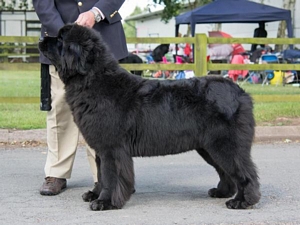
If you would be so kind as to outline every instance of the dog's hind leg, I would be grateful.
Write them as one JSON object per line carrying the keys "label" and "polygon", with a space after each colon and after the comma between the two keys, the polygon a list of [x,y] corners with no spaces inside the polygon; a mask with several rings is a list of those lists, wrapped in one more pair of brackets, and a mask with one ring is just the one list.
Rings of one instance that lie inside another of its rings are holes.
{"label": "dog's hind leg", "polygon": [[251,158],[250,154],[250,150],[251,146],[241,145],[238,147],[233,147],[234,145],[225,144],[220,148],[210,149],[209,152],[210,156],[214,159],[214,161],[225,173],[229,175],[232,180],[236,183],[238,191],[234,198],[226,202],[226,206],[231,209],[244,209],[248,208],[252,206],[258,202],[261,196],[259,189],[258,175],[257,174],[256,168]]}
{"label": "dog's hind leg", "polygon": [[217,186],[217,188],[213,188],[208,191],[208,193],[211,197],[222,198],[226,198],[231,197],[237,192],[237,188],[236,185],[228,175],[216,164],[207,152],[203,149],[196,150],[203,158],[206,162],[215,168],[220,178],[220,180]]}
{"label": "dog's hind leg", "polygon": [[130,197],[134,188],[134,181],[133,162],[132,158],[129,153],[125,152],[123,149],[119,149],[115,151],[107,151],[101,154],[101,185],[102,189],[98,198],[90,203],[90,208],[93,210],[100,210],[119,209],[123,207],[123,206]]}
{"label": "dog's hind leg", "polygon": [[[96,182],[92,191],[88,191],[86,192],[82,195],[82,199],[86,202],[90,202],[98,198],[101,191],[101,182]],[[101,163],[100,156],[99,158],[96,154],[95,162],[96,160],[97,172],[97,177],[98,181],[101,181],[101,172],[100,167]]]}
{"label": "dog's hind leg", "polygon": [[234,160],[234,166],[236,169],[231,173],[231,177],[237,181],[238,192],[234,199],[232,199],[226,202],[226,206],[231,209],[245,209],[250,207],[259,202],[261,195],[260,190],[260,185],[258,180],[258,176],[256,170],[256,168],[250,157],[242,160]]}

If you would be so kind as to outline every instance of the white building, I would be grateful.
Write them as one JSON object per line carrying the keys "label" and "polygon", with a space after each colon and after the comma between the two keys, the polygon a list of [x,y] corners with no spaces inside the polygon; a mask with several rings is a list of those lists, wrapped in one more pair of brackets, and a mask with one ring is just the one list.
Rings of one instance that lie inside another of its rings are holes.
{"label": "white building", "polygon": [[0,35],[3,36],[39,36],[40,34],[41,25],[35,11],[31,10],[27,11],[20,10],[16,10],[14,11],[0,11]]}

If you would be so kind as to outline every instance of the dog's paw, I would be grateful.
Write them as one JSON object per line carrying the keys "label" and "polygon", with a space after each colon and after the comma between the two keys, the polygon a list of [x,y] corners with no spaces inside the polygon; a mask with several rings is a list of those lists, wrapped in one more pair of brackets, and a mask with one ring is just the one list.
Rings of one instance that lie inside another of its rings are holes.
{"label": "dog's paw", "polygon": [[100,211],[107,210],[118,209],[118,208],[112,205],[111,204],[110,202],[97,199],[91,202],[90,203],[90,209],[94,211]]}
{"label": "dog's paw", "polygon": [[243,201],[235,199],[232,199],[226,202],[226,204],[227,208],[232,209],[248,209],[252,207],[253,206],[249,204],[245,201]]}
{"label": "dog's paw", "polygon": [[98,198],[98,194],[97,196],[94,192],[90,191],[87,191],[89,192],[85,192],[82,196],[83,201],[88,202],[90,202]]}
{"label": "dog's paw", "polygon": [[208,193],[210,197],[217,198],[227,198],[232,197],[235,193],[235,191],[225,193],[224,191],[220,191],[220,190],[216,188],[213,188],[209,190]]}

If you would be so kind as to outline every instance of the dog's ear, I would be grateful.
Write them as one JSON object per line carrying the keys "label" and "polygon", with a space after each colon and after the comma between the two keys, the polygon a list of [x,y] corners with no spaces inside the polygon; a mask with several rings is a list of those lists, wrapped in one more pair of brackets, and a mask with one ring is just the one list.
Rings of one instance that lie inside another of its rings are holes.
{"label": "dog's ear", "polygon": [[59,35],[62,41],[63,45],[61,53],[61,57],[62,71],[70,76],[77,74],[85,75],[90,69],[92,63],[93,65],[94,59],[92,52],[93,46],[90,42],[89,36],[85,33],[86,29],[80,26],[71,24],[65,26],[60,30]]}
{"label": "dog's ear", "polygon": [[88,71],[89,64],[87,62],[88,57],[85,51],[82,46],[75,42],[70,42],[72,43],[64,43],[63,49],[61,53],[62,66],[62,70],[70,75],[75,74],[86,74]]}
{"label": "dog's ear", "polygon": [[62,62],[64,68],[63,69],[67,71],[74,71],[72,70],[78,71],[80,67],[80,58],[82,50],[80,45],[77,44],[73,42],[74,43],[69,43],[64,45],[61,54],[62,59],[63,63]]}

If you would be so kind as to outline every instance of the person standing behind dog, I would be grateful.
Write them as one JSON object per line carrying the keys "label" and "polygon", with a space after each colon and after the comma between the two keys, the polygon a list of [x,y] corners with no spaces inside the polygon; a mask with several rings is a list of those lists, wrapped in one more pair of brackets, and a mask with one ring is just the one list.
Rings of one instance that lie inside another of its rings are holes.
{"label": "person standing behind dog", "polygon": [[[59,29],[68,23],[74,23],[92,28],[100,32],[103,38],[110,48],[111,51],[117,60],[127,57],[128,53],[124,31],[121,21],[122,19],[118,11],[125,0],[65,0],[55,0],[51,1],[39,0],[33,0],[33,4],[36,12],[42,25],[41,33],[41,37],[50,36],[57,36]],[[70,179],[77,147],[79,135],[79,131],[74,121],[69,107],[64,98],[65,95],[64,86],[54,66],[41,54],[40,57],[40,62],[49,66],[49,72],[51,79],[51,109],[47,114],[47,136],[48,152],[45,167],[45,180],[40,190],[40,195],[55,195],[60,193],[67,185],[66,179]],[[94,182],[97,182],[97,172],[95,160],[95,151],[87,146],[87,151],[88,159],[92,170]]]}
{"label": "person standing behind dog", "polygon": [[[187,62],[191,62],[191,57],[192,49],[190,44],[188,43],[186,43],[184,49],[184,55]],[[184,35],[184,37],[188,37],[188,35]]]}
{"label": "person standing behind dog", "polygon": [[[256,38],[254,37],[262,38],[266,38],[267,36],[267,31],[265,29],[265,23],[263,22],[259,22],[259,27],[254,30],[254,34],[253,37]],[[256,44],[252,44],[251,47],[251,52],[254,52],[256,49],[258,45]],[[260,45],[263,49],[265,46],[264,44],[260,44]]]}
{"label": "person standing behind dog", "polygon": [[[178,43],[180,44],[175,45],[177,44],[172,44],[170,48],[171,48],[173,56],[174,63],[178,62],[177,61],[177,57],[181,57],[183,60],[184,56],[184,52],[185,44],[183,43]],[[180,32],[177,37],[182,37],[182,35]]]}

